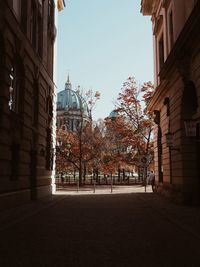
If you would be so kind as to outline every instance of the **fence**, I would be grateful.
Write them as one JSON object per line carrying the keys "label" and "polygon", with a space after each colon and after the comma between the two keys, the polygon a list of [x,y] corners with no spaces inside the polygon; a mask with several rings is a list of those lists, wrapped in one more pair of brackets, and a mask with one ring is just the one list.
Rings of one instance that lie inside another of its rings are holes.
{"label": "fence", "polygon": [[[132,176],[118,177],[117,175],[110,177],[112,176],[106,175],[108,176],[102,175],[100,175],[94,179],[95,178],[91,175],[87,175],[86,177],[82,179],[82,185],[93,185],[94,183],[97,185],[112,185],[110,184],[117,185],[131,185],[142,184],[142,179],[138,178],[138,176]],[[78,175],[62,175],[62,178],[60,174],[59,176],[56,177],[56,185],[57,187],[62,186],[62,187],[72,185],[70,186],[77,185],[78,177]]]}

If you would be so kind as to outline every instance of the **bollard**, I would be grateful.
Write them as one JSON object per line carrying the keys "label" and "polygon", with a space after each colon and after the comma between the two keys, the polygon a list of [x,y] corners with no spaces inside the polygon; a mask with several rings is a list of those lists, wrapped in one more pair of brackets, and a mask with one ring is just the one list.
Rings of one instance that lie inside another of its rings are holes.
{"label": "bollard", "polygon": [[111,194],[113,191],[113,178],[111,174]]}
{"label": "bollard", "polygon": [[146,194],[147,184],[147,177],[145,172],[144,183],[145,192]]}
{"label": "bollard", "polygon": [[77,193],[79,193],[79,177],[77,180]]}
{"label": "bollard", "polygon": [[96,186],[96,182],[94,178],[93,180],[93,193],[95,193]]}

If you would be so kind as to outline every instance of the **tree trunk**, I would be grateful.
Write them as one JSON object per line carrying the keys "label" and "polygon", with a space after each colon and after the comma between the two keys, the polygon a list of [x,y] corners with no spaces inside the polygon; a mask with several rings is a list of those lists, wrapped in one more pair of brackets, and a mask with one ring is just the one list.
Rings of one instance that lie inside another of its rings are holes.
{"label": "tree trunk", "polygon": [[85,185],[86,177],[86,165],[84,163],[84,168],[83,177],[84,183]]}
{"label": "tree trunk", "polygon": [[123,167],[123,183],[125,180],[125,169]]}
{"label": "tree trunk", "polygon": [[79,186],[82,186],[82,178],[83,174],[82,167],[80,164],[79,171]]}
{"label": "tree trunk", "polygon": [[120,172],[121,172],[119,167],[118,170],[118,182],[120,182]]}

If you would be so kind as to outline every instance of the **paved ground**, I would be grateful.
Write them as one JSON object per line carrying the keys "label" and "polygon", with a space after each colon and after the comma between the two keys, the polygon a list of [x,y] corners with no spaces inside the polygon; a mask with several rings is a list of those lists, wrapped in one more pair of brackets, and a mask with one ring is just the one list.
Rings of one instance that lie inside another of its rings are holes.
{"label": "paved ground", "polygon": [[64,194],[71,195],[82,195],[99,194],[111,194],[109,193],[116,194],[137,193],[141,193],[145,192],[152,193],[152,189],[151,186],[147,185],[146,187],[139,185],[131,185],[133,186],[127,185],[113,185],[111,188],[111,185],[95,185],[97,186],[91,185],[93,186],[86,186],[79,188],[77,186],[71,187],[70,186],[66,187],[60,187],[56,194],[61,195],[66,195]]}
{"label": "paved ground", "polygon": [[121,194],[93,194],[86,195],[79,192],[68,195],[64,193],[13,209],[0,213],[0,267],[37,266],[95,267],[141,267],[145,266],[162,267],[200,267],[200,208],[185,207],[174,205],[154,194],[141,192],[135,193],[122,194],[124,190],[120,189]]}

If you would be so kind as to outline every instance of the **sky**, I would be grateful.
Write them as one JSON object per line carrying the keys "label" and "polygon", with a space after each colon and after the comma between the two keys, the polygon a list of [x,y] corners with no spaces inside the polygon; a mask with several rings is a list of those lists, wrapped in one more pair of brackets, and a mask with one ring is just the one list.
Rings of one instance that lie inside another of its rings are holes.
{"label": "sky", "polygon": [[141,0],[66,0],[66,8],[58,14],[57,45],[57,92],[63,90],[68,73],[74,90],[79,85],[85,91],[91,89],[95,92],[98,91],[102,94],[93,112],[93,119],[103,118],[107,117],[114,108],[114,104],[121,89],[123,84],[129,76],[134,76],[139,85],[146,81],[153,81],[153,58],[152,35],[152,29],[150,17],[144,17],[140,12],[140,4]]}

